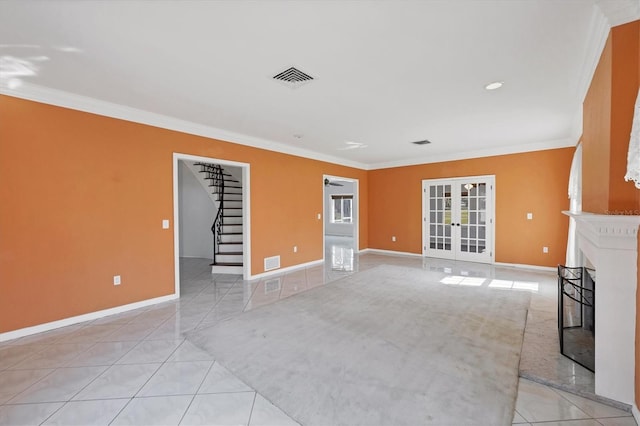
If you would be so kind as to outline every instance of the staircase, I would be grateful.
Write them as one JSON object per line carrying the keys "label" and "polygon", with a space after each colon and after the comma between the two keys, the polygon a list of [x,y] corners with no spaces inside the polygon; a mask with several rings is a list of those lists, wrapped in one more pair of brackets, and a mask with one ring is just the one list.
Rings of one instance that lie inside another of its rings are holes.
{"label": "staircase", "polygon": [[234,178],[231,174],[226,173],[222,166],[215,164],[195,163],[203,177],[207,182],[218,208],[217,213],[211,228],[213,236],[213,252],[212,273],[221,273],[239,274],[243,273],[243,223],[242,200],[242,183]]}

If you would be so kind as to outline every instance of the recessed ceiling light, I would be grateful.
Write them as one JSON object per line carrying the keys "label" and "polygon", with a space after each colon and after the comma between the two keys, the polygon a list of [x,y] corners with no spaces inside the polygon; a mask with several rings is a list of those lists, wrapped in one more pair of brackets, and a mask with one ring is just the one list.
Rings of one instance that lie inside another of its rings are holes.
{"label": "recessed ceiling light", "polygon": [[488,83],[490,84],[485,85],[485,89],[488,90],[494,90],[498,89],[502,87],[504,83],[500,81],[495,81],[497,82]]}
{"label": "recessed ceiling light", "polygon": [[426,140],[423,140],[411,142],[413,144],[419,145],[423,145],[430,144],[431,142],[431,141],[424,139]]}

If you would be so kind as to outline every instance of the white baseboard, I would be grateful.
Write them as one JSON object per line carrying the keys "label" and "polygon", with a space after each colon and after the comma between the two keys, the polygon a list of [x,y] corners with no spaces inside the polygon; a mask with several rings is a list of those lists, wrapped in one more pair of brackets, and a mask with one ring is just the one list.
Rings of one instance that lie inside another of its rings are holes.
{"label": "white baseboard", "polygon": [[250,276],[248,280],[255,280],[253,279],[263,278],[271,276],[278,275],[305,268],[314,266],[319,265],[324,263],[324,259],[319,259],[321,260],[317,260],[305,263],[283,268],[281,268],[258,274]]}
{"label": "white baseboard", "polygon": [[402,256],[419,257],[423,257],[422,254],[419,254],[407,252],[396,251],[377,249],[368,248],[359,251],[359,254],[369,253],[373,253],[389,255]]}
{"label": "white baseboard", "polygon": [[514,268],[529,269],[544,271],[557,272],[557,267],[552,267],[542,266],[523,264],[506,263],[500,262],[496,262],[495,261],[494,266],[510,267]]}
{"label": "white baseboard", "polygon": [[634,401],[634,403],[632,405],[632,414],[637,424],[640,424],[640,412]]}
{"label": "white baseboard", "polygon": [[[535,265],[496,262],[494,262],[493,265],[496,266],[508,267],[526,269],[554,272],[558,271],[556,267],[539,266]],[[412,253],[379,249],[368,248],[359,251],[359,254],[372,253],[401,256],[425,257],[421,254]]]}
{"label": "white baseboard", "polygon": [[0,342],[19,338],[75,324],[82,322],[89,321],[116,314],[153,305],[177,299],[180,295],[174,294],[145,300],[89,313],[63,319],[3,333],[0,333]]}

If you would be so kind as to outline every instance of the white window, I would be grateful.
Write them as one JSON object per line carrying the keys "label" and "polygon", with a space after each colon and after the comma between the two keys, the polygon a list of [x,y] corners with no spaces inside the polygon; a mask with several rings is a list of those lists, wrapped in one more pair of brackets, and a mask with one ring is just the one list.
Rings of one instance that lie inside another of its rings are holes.
{"label": "white window", "polygon": [[352,207],[353,195],[331,195],[332,205],[332,212],[331,223],[352,223]]}

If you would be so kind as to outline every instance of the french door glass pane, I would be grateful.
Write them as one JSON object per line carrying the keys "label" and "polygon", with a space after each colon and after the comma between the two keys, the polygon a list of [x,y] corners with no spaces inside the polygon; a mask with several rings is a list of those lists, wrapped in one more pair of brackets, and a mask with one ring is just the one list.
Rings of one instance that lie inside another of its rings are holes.
{"label": "french door glass pane", "polygon": [[479,182],[467,182],[460,183],[461,227],[460,251],[472,253],[480,253],[484,252],[486,244],[486,224],[484,219],[486,211],[486,184]]}
{"label": "french door glass pane", "polygon": [[429,235],[429,246],[431,249],[444,250],[451,250],[451,185],[437,184],[429,186],[429,204],[430,208],[429,219],[430,225],[428,229]]}

